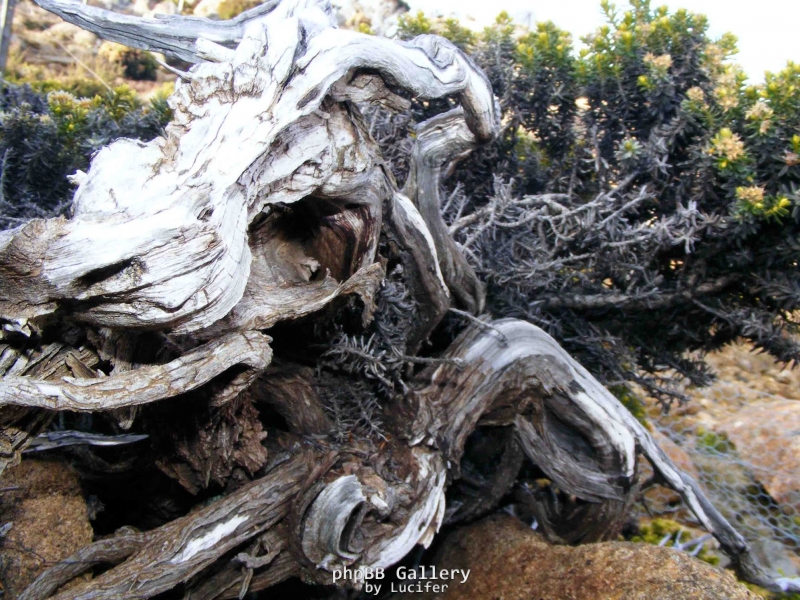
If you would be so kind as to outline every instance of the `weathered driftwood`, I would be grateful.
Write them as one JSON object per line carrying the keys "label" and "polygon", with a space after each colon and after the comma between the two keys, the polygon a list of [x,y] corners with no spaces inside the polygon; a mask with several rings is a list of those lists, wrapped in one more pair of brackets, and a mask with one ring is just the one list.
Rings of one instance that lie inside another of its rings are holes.
{"label": "weathered driftwood", "polygon": [[[86,348],[75,349],[63,343],[55,342],[42,347],[30,349],[20,349],[8,344],[3,344],[0,354],[0,372],[4,378],[0,382],[1,387],[7,379],[19,379],[27,385],[29,379],[43,381],[59,382],[65,378],[95,378],[97,373],[91,368],[98,360],[97,354]],[[46,429],[51,422],[55,413],[44,410],[36,410],[24,405],[0,407],[0,474],[7,466],[17,464],[23,452],[37,434]]]}
{"label": "weathered driftwood", "polygon": [[[236,545],[241,546],[265,530],[260,520],[253,525],[250,510],[281,511],[294,526],[280,529],[282,537],[273,540],[271,548],[280,546],[284,555],[281,570],[288,576],[303,572],[321,582],[330,583],[330,573],[339,566],[387,566],[399,560],[417,543],[429,543],[443,518],[445,477],[456,475],[464,440],[478,426],[513,425],[528,455],[564,489],[584,499],[626,501],[626,487],[635,487],[635,456],[641,450],[666,480],[677,475],[673,465],[650,441],[646,431],[618,402],[541,330],[524,322],[510,320],[495,322],[496,332],[475,326],[463,334],[449,354],[466,362],[461,368],[449,362],[419,374],[420,388],[410,399],[416,418],[405,433],[413,439],[410,449],[400,438],[392,446],[393,460],[407,468],[409,475],[394,473],[378,460],[350,454],[312,450],[298,442],[288,462],[277,464],[267,476],[195,514],[143,535],[137,554],[73,593],[75,597],[111,597],[124,593],[146,598],[192,577]],[[685,478],[670,482],[737,561],[741,574],[768,584],[748,554],[743,540],[706,501],[699,501],[697,485]],[[77,568],[59,567],[42,575],[33,588],[37,594],[76,574]],[[242,585],[249,569],[230,568],[213,577],[227,582],[218,593]],[[109,556],[108,544],[100,541],[95,550],[81,551],[80,560],[90,565]],[[251,561],[255,577],[272,569],[272,561]],[[563,419],[563,427],[547,426],[551,418]],[[119,543],[126,548],[131,545],[126,538]],[[590,437],[580,432],[601,432]],[[117,560],[130,556],[120,551]],[[262,497],[273,493],[268,503]]]}
{"label": "weathered driftwood", "polygon": [[84,411],[105,410],[139,405],[167,398],[193,390],[236,365],[244,365],[248,367],[217,395],[216,400],[222,402],[230,399],[246,388],[264,370],[272,358],[267,336],[259,333],[249,332],[240,334],[230,334],[188,352],[183,356],[165,365],[155,365],[109,377],[85,379],[64,377],[57,383],[20,376],[6,375],[0,382],[0,406],[13,405],[60,410]]}
{"label": "weathered driftwood", "polygon": [[476,137],[468,126],[461,107],[427,120],[418,126],[409,176],[403,191],[415,203],[431,232],[444,279],[457,304],[470,312],[477,314],[483,311],[485,301],[483,287],[477,276],[449,233],[440,211],[439,185],[442,178],[455,167],[459,159],[465,157],[477,144]]}
{"label": "weathered driftwood", "polygon": [[119,14],[72,2],[43,0],[39,5],[68,21],[76,24],[102,37],[128,46],[165,54],[193,63],[206,60],[202,40],[207,40],[226,47],[234,47],[242,40],[246,24],[267,14],[279,4],[279,0],[269,0],[229,21],[213,21],[208,19],[168,15],[159,15],[155,18],[142,18]]}
{"label": "weathered driftwood", "polygon": [[[635,496],[637,455],[641,454],[650,462],[661,482],[678,492],[701,523],[716,537],[743,578],[764,585],[773,585],[752,556],[746,542],[708,500],[696,482],[680,471],[657,445],[644,427],[624,406],[547,334],[533,325],[514,319],[493,322],[494,330],[472,328],[453,344],[448,356],[460,359],[467,365],[461,369],[445,364],[430,371],[431,384],[420,391],[419,412],[409,432],[412,440],[443,446],[445,453],[455,464],[460,458],[466,435],[480,425],[514,425],[523,449],[530,459],[564,490],[584,500],[600,503],[611,501],[624,506]],[[610,511],[605,515],[606,526],[611,526],[622,511]],[[599,515],[595,512],[585,515],[594,521]]]}
{"label": "weathered driftwood", "polygon": [[[558,487],[585,504],[567,520],[556,507],[537,506],[547,528],[556,533],[573,528],[572,540],[598,539],[615,531],[638,490],[637,457],[644,454],[664,483],[679,492],[749,581],[776,588],[753,561],[743,540],[707,501],[695,483],[679,472],[620,403],[540,329],[521,321],[473,322],[439,359],[414,357],[452,305],[462,316],[483,311],[483,288],[442,221],[439,210],[439,182],[470,149],[493,138],[499,127],[497,105],[486,77],[452,43],[432,35],[401,43],[337,29],[325,0],[276,0],[226,23],[177,16],[150,20],[125,17],[69,0],[38,0],[42,6],[104,38],[165,53],[196,64],[182,77],[170,102],[176,116],[164,136],[146,144],[122,139],[99,152],[87,173],[78,173],[72,218],[35,221],[0,235],[0,310],[8,343],[1,357],[0,414],[4,460],[12,461],[55,411],[112,411],[125,429],[136,419],[132,408],[191,401],[219,408],[241,407],[251,422],[280,416],[286,426],[241,460],[255,479],[209,505],[151,531],[99,541],[40,575],[23,597],[46,598],[66,582],[101,562],[115,565],[101,575],[59,594],[58,598],[148,598],[184,583],[188,598],[236,598],[294,576],[329,584],[335,568],[392,566],[418,544],[428,546],[445,519],[471,518],[493,508],[515,481],[525,455]],[[386,265],[401,273],[415,308],[405,330],[404,353],[390,359],[428,364],[399,391],[384,377],[386,431],[378,447],[369,439],[336,440],[315,370],[283,360],[273,365],[270,335],[286,324],[328,318],[338,297],[357,297],[363,327],[372,320]],[[375,102],[394,110],[407,107],[406,94],[423,99],[453,97],[461,106],[419,125],[407,183],[401,193],[354,103]],[[217,430],[208,429],[176,446],[190,470],[163,460],[162,468],[191,489],[228,476],[230,463],[214,471],[194,449]],[[469,439],[477,431],[498,448],[498,469],[491,475],[470,472]],[[262,443],[261,423],[252,424],[247,443]],[[42,348],[43,331],[63,341]],[[445,492],[453,482],[454,504],[447,512]],[[149,334],[155,352],[134,341]]]}

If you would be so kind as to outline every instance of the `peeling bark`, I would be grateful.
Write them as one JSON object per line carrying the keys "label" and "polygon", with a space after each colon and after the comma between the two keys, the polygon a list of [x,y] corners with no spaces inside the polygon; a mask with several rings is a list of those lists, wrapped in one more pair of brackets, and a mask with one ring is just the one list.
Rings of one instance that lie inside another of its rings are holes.
{"label": "peeling bark", "polygon": [[223,487],[235,487],[257,473],[267,463],[268,453],[262,442],[267,436],[259,419],[259,413],[245,393],[222,406],[201,406],[186,414],[180,422],[156,422],[150,429],[158,455],[156,463],[160,470],[180,483],[182,487],[195,494],[213,484]]}
{"label": "peeling bark", "polygon": [[[226,552],[276,524],[289,513],[291,500],[302,488],[302,483],[309,470],[306,454],[300,453],[291,460],[282,464],[281,469],[228,496],[224,502],[218,502],[147,534],[141,547],[126,540],[117,544],[138,548],[120,567],[114,568],[94,579],[55,596],[59,599],[146,598],[168,590],[203,570]],[[43,585],[47,577],[41,577],[32,585]],[[30,587],[26,592],[29,598],[34,598]],[[114,558],[124,558],[123,552],[118,552]]]}

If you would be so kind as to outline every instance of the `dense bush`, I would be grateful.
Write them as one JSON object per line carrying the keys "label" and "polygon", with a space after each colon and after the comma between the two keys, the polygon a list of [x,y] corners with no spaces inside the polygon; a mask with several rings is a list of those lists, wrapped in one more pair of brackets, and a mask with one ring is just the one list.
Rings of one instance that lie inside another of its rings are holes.
{"label": "dense bush", "polygon": [[104,42],[99,49],[100,56],[110,63],[119,66],[123,76],[128,79],[139,81],[155,81],[157,77],[158,64],[154,56],[149,52],[143,50],[127,47],[120,44],[109,42]]}
{"label": "dense bush", "polygon": [[[607,384],[624,387],[634,380],[667,403],[676,396],[676,373],[699,385],[709,380],[701,355],[741,336],[785,362],[800,358],[794,337],[800,300],[800,276],[797,263],[800,249],[800,65],[790,64],[780,73],[767,76],[765,85],[748,86],[743,72],[728,59],[735,51],[735,37],[708,38],[706,18],[683,10],[652,9],[648,0],[632,0],[629,11],[619,12],[604,0],[608,24],[585,38],[586,48],[576,54],[569,34],[546,22],[529,31],[515,26],[505,13],[478,36],[450,21],[430,20],[421,14],[401,20],[401,36],[433,32],[446,36],[471,55],[490,77],[504,114],[500,140],[474,154],[448,183],[443,210],[458,239],[488,285],[488,309],[496,316],[519,316],[543,326]],[[445,106],[417,102],[407,116],[370,115],[399,178],[403,179],[408,146],[403,137],[414,123]]]}
{"label": "dense bush", "polygon": [[53,91],[45,95],[34,92],[30,87],[6,84],[0,98],[0,228],[4,229],[15,226],[33,217],[47,217],[65,212],[70,204],[74,188],[67,178],[78,169],[86,170],[93,152],[120,137],[151,139],[160,133],[171,116],[166,101],[166,94],[158,94],[144,106],[133,91],[124,86],[90,98],[77,98],[67,91]]}

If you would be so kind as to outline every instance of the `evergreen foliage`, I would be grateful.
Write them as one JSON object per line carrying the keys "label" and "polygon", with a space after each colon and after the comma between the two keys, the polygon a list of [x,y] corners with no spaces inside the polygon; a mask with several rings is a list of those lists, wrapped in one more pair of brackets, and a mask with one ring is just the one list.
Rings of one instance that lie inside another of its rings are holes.
{"label": "evergreen foliage", "polygon": [[[546,22],[529,30],[516,26],[505,13],[479,35],[465,36],[457,24],[415,15],[401,20],[401,37],[433,32],[450,38],[486,71],[503,108],[503,130],[498,142],[480,150],[458,167],[445,192],[444,216],[488,287],[488,310],[495,316],[522,317],[543,327],[604,382],[615,387],[636,381],[666,404],[681,396],[675,385],[683,376],[698,385],[710,380],[702,355],[742,336],[782,361],[795,362],[800,356],[796,339],[800,284],[797,260],[800,247],[800,65],[789,63],[781,73],[767,75],[764,85],[748,85],[744,74],[729,58],[737,51],[732,34],[712,41],[705,17],[683,10],[653,9],[648,0],[632,0],[628,11],[619,11],[605,0],[601,4],[609,23],[583,39],[587,46],[577,54],[569,34]],[[408,115],[392,118],[372,112],[372,122],[400,180],[404,177],[408,147],[400,142],[415,123],[446,107],[416,102]]]}
{"label": "evergreen foliage", "polygon": [[67,91],[53,91],[45,95],[34,92],[29,86],[15,86],[6,82],[0,101],[0,229],[14,227],[32,218],[42,218],[65,213],[71,203],[74,187],[67,177],[77,170],[86,170],[92,155],[99,149],[120,137],[151,139],[160,133],[171,117],[165,93],[158,94],[145,106],[131,89],[122,86],[92,98],[77,98]]}

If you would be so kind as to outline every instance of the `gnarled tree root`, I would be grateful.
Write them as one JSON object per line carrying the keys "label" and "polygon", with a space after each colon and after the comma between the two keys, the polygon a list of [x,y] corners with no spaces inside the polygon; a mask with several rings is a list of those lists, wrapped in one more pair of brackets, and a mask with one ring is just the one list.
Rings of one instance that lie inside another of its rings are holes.
{"label": "gnarled tree root", "polygon": [[[623,507],[633,501],[638,488],[636,468],[639,453],[650,462],[663,484],[677,492],[705,528],[715,536],[742,579],[776,591],[781,590],[758,564],[744,539],[709,501],[696,482],[681,472],[657,445],[647,431],[620,402],[540,328],[522,321],[508,319],[493,322],[494,329],[471,328],[452,345],[447,357],[460,359],[467,365],[461,370],[445,363],[421,375],[431,383],[419,393],[419,409],[415,423],[408,433],[412,440],[428,443],[444,449],[446,457],[454,462],[460,457],[467,435],[478,425],[514,425],[522,447],[529,458],[563,490],[586,501],[600,503],[612,501]],[[613,510],[605,516],[611,526],[625,511]],[[597,521],[599,514],[591,511],[586,517]]]}
{"label": "gnarled tree root", "polygon": [[246,370],[239,374],[214,399],[219,402],[229,400],[248,387],[268,366],[272,356],[268,337],[258,332],[247,332],[240,334],[229,334],[193,350],[165,365],[150,366],[104,378],[81,379],[65,377],[59,382],[37,380],[26,377],[8,376],[0,379],[0,407],[10,405],[43,408],[54,410],[97,411],[136,406],[175,396],[197,388],[236,365],[247,366]]}
{"label": "gnarled tree root", "polygon": [[[65,596],[79,598],[148,597],[194,577],[231,552],[246,552],[260,534],[273,532],[265,553],[271,557],[225,564],[208,578],[220,584],[218,597],[212,594],[210,582],[196,584],[200,598],[227,597],[245,583],[276,582],[278,571],[288,576],[303,572],[309,578],[327,584],[336,568],[385,567],[397,562],[417,543],[428,544],[444,518],[444,483],[456,477],[466,438],[479,426],[514,426],[522,449],[560,488],[600,507],[605,502],[629,503],[637,489],[635,462],[640,452],[650,461],[666,485],[679,493],[700,521],[715,535],[743,578],[776,590],[777,586],[755,563],[744,540],[707,500],[697,485],[679,472],[630,413],[541,329],[524,322],[504,319],[493,323],[494,331],[473,326],[458,338],[448,355],[464,362],[446,362],[424,370],[417,379],[421,386],[413,396],[415,417],[404,438],[390,442],[395,468],[390,470],[355,448],[322,453],[297,440],[288,459],[263,478],[200,511],[136,538],[136,552],[120,565]],[[80,569],[61,565],[43,574],[26,594],[29,599],[54,588]],[[608,520],[604,525],[612,527],[620,511],[588,511],[587,518]],[[98,561],[96,543],[65,562]],[[294,527],[280,526],[287,519]]]}

